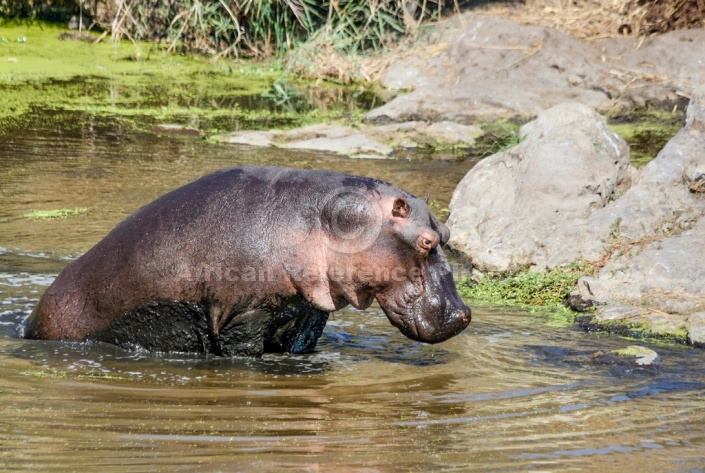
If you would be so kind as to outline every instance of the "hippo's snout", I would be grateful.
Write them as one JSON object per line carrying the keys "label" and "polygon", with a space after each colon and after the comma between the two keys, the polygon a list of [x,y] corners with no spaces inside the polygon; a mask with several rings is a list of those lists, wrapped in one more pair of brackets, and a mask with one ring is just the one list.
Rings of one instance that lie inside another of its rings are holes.
{"label": "hippo's snout", "polygon": [[437,247],[429,256],[424,265],[423,289],[417,297],[413,298],[408,295],[413,291],[413,285],[406,285],[392,289],[386,294],[378,294],[377,298],[391,323],[395,326],[406,336],[414,340],[426,343],[437,343],[442,342],[458,334],[466,328],[471,320],[471,310],[462,300],[457,292],[451,270],[443,255],[441,248]]}
{"label": "hippo's snout", "polygon": [[[432,291],[424,293],[415,303],[409,313],[412,323],[406,324],[411,330],[400,330],[409,338],[426,343],[440,343],[460,333],[467,327],[471,320],[471,309],[463,303],[458,294],[451,277],[450,281],[446,280],[441,291],[436,292]],[[430,284],[425,284],[428,291]]]}

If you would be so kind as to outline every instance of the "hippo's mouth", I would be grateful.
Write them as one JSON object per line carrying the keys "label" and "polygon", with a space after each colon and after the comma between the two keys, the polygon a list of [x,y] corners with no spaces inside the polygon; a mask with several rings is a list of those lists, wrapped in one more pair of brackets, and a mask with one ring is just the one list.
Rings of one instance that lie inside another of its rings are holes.
{"label": "hippo's mouth", "polygon": [[388,319],[392,325],[396,327],[407,337],[413,340],[420,340],[419,331],[415,318],[409,316],[409,315],[400,304],[390,303],[379,298],[378,301]]}
{"label": "hippo's mouth", "polygon": [[443,342],[453,337],[463,331],[471,321],[471,311],[466,306],[466,310],[458,310],[444,316],[442,323],[435,323],[434,317],[427,317],[412,315],[405,311],[401,310],[384,311],[392,324],[396,327],[408,338],[420,342],[432,344]]}

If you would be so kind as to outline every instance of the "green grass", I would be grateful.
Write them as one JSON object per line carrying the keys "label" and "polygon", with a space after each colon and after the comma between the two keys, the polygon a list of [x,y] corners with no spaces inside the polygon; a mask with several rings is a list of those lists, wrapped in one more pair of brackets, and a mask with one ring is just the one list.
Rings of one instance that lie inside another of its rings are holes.
{"label": "green grass", "polygon": [[461,279],[458,283],[458,291],[461,297],[491,305],[552,308],[565,308],[564,302],[566,298],[573,289],[581,276],[589,274],[591,268],[581,265],[576,265],[565,268],[558,268],[548,271],[538,272],[525,270],[509,275],[485,276],[478,281],[474,281],[468,278]]}
{"label": "green grass", "polygon": [[519,134],[520,124],[505,120],[501,120],[495,123],[487,123],[479,125],[486,133],[477,139],[474,152],[482,157],[486,157],[501,152],[505,151],[518,145],[524,141],[525,137]]}
{"label": "green grass", "polygon": [[89,212],[89,208],[73,208],[71,209],[45,210],[33,210],[23,215],[24,218],[34,220],[41,220],[65,218],[80,215]]}

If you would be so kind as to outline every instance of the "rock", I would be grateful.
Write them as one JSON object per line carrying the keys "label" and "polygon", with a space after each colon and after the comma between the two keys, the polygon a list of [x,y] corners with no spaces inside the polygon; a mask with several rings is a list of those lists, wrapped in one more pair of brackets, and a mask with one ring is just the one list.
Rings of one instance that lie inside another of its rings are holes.
{"label": "rock", "polygon": [[410,93],[398,96],[386,104],[368,113],[365,120],[375,123],[394,122],[413,120],[449,120],[466,123],[510,116],[534,117],[543,110],[567,101],[577,101],[603,112],[621,107],[631,108],[654,103],[677,103],[689,95],[705,74],[705,48],[694,47],[705,42],[705,30],[687,30],[675,31],[639,42],[631,38],[610,38],[602,42],[586,43],[554,29],[522,25],[511,20],[482,16],[469,12],[453,17],[439,34],[439,47],[444,47],[442,54],[404,59],[393,65],[381,79],[381,84],[393,90],[413,89]]}
{"label": "rock", "polygon": [[299,140],[291,141],[278,145],[283,148],[296,149],[302,149],[318,151],[326,151],[343,155],[372,154],[376,154],[380,156],[386,156],[392,153],[392,148],[362,134],[353,134],[348,136],[336,137],[328,137],[328,136]]}
{"label": "rock", "polygon": [[690,95],[695,87],[701,83],[705,69],[705,48],[695,46],[705,44],[705,30],[701,29],[672,31],[661,35],[656,35],[645,41],[641,38],[620,37],[602,40],[595,43],[612,67],[611,74],[620,79],[624,85],[623,95],[627,95],[637,107],[649,104],[672,103]]}
{"label": "rock", "polygon": [[626,143],[608,129],[604,118],[585,105],[573,103],[559,105],[540,114],[537,119],[525,125],[519,132],[524,139],[518,146],[484,159],[471,169],[456,188],[450,203],[450,214],[447,224],[451,231],[450,245],[471,258],[473,266],[481,271],[500,272],[531,266],[543,268],[571,242],[564,237],[565,233],[584,226],[587,219],[594,211],[604,207],[615,193],[624,191],[630,184],[633,171],[629,164],[629,155]]}
{"label": "rock", "polygon": [[446,147],[463,148],[472,147],[475,143],[475,138],[483,133],[481,129],[475,126],[446,121],[431,123],[415,121],[396,123],[367,128],[365,132],[379,140],[388,143],[394,143],[396,147],[408,149],[425,148],[442,148]]}
{"label": "rock", "polygon": [[267,147],[272,146],[291,149],[303,149],[315,151],[321,151],[350,156],[363,155],[362,157],[385,157],[392,153],[393,149],[376,139],[369,133],[362,129],[321,124],[286,130],[252,131],[242,131],[214,138],[217,141],[223,141],[233,144],[241,144]]}
{"label": "rock", "polygon": [[471,147],[475,142],[474,137],[482,133],[482,130],[477,127],[464,125],[458,123],[446,121],[429,124],[423,132],[434,138],[440,143],[453,145],[462,143]]}
{"label": "rock", "polygon": [[693,315],[705,312],[705,195],[700,190],[700,183],[705,181],[705,86],[695,89],[687,114],[685,126],[639,174],[628,165],[628,153],[622,141],[611,134],[602,121],[584,106],[562,105],[548,110],[520,130],[525,140],[516,147],[483,160],[464,177],[452,197],[448,224],[452,235],[449,244],[469,257],[480,271],[507,271],[529,266],[542,269],[586,261],[602,268],[596,275],[581,278],[570,297],[570,305],[579,310],[597,307],[590,324],[611,330],[627,332],[644,331],[675,340],[701,344],[705,334],[702,317]]}
{"label": "rock", "polygon": [[693,185],[705,177],[705,86],[696,89],[687,114],[686,125],[644,169],[637,182],[619,199],[591,215],[579,238],[571,239],[570,250],[565,252],[566,259],[606,259],[605,265],[595,277],[581,277],[570,301],[599,306],[594,320],[604,320],[615,306],[624,305],[634,309],[629,323],[643,325],[658,333],[675,335],[679,339],[687,337],[692,343],[702,344],[704,332],[701,316],[695,316],[705,310],[705,195],[693,190]]}
{"label": "rock", "polygon": [[413,61],[399,62],[392,66],[385,74],[379,83],[384,87],[391,90],[403,90],[412,89],[424,85],[429,82],[424,73],[424,61],[418,60],[411,60]]}
{"label": "rock", "polygon": [[243,131],[212,138],[215,140],[229,143],[268,147],[272,146],[293,149],[303,149],[328,152],[359,158],[381,158],[391,155],[395,149],[418,149],[467,148],[473,146],[476,137],[482,134],[482,130],[478,127],[449,122],[432,123],[420,122],[407,122],[378,126],[347,127],[328,125],[314,125],[284,131],[280,130],[260,131]]}
{"label": "rock", "polygon": [[196,135],[200,135],[200,131],[198,129],[188,126],[189,125],[163,123],[163,124],[154,125],[153,129],[157,132],[175,134]]}
{"label": "rock", "polygon": [[579,248],[581,257],[591,260],[600,256],[604,251],[604,245],[599,242],[599,238],[607,238],[611,233],[620,240],[635,242],[650,237],[668,236],[692,228],[705,213],[705,201],[701,193],[693,192],[689,187],[705,176],[705,85],[695,91],[687,113],[685,126],[675,137],[671,139],[657,157],[644,167],[638,180],[629,191],[602,211],[595,213],[588,222],[588,233]]}
{"label": "rock", "polygon": [[705,347],[705,312],[695,312],[689,316],[687,321],[688,327],[688,339],[689,343],[696,346]]}
{"label": "rock", "polygon": [[275,131],[276,134],[286,139],[286,141],[295,141],[310,140],[323,137],[332,139],[339,138],[344,138],[348,136],[352,133],[357,133],[358,130],[348,127],[323,124],[317,124],[291,129],[284,131]]}
{"label": "rock", "polygon": [[592,300],[597,304],[615,301],[634,306],[643,306],[673,314],[688,314],[705,309],[705,237],[701,235],[682,235],[657,240],[634,252],[611,258],[596,277],[582,277],[577,287],[583,299]]}
{"label": "rock", "polygon": [[461,122],[510,116],[535,116],[542,110],[566,101],[575,100],[593,107],[609,108],[612,103],[607,85],[611,82],[617,87],[617,80],[609,76],[608,66],[596,59],[596,51],[590,46],[572,37],[553,29],[521,25],[510,20],[467,14],[454,18],[456,32],[444,56],[425,61],[415,58],[398,63],[388,71],[381,83],[396,88],[415,88],[411,93],[399,96],[383,106],[368,113],[366,120],[373,122],[416,120],[451,120]]}
{"label": "rock", "polygon": [[265,147],[274,146],[274,139],[280,134],[270,131],[243,131],[229,135],[227,139],[227,143],[236,144],[247,145]]}
{"label": "rock", "polygon": [[645,347],[637,345],[633,345],[622,349],[612,350],[605,352],[601,351],[597,352],[593,355],[593,362],[601,364],[620,365],[624,365],[634,367],[649,367],[655,365],[659,360],[659,356],[655,351]]}

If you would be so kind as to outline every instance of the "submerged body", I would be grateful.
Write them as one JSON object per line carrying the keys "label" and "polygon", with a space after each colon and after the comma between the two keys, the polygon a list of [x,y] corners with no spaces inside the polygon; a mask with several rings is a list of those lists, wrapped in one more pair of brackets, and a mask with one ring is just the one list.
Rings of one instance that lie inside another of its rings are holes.
{"label": "submerged body", "polygon": [[470,309],[461,302],[439,245],[448,239],[448,229],[434,218],[425,202],[382,181],[332,172],[255,166],[225,169],[208,175],[158,199],[130,215],[92,249],[65,268],[43,296],[28,322],[26,338],[62,340],[100,340],[123,346],[165,351],[184,351],[256,356],[266,352],[305,352],[313,350],[331,312],[349,305],[366,309],[376,297],[391,322],[410,338],[435,344],[460,332],[470,322]]}

